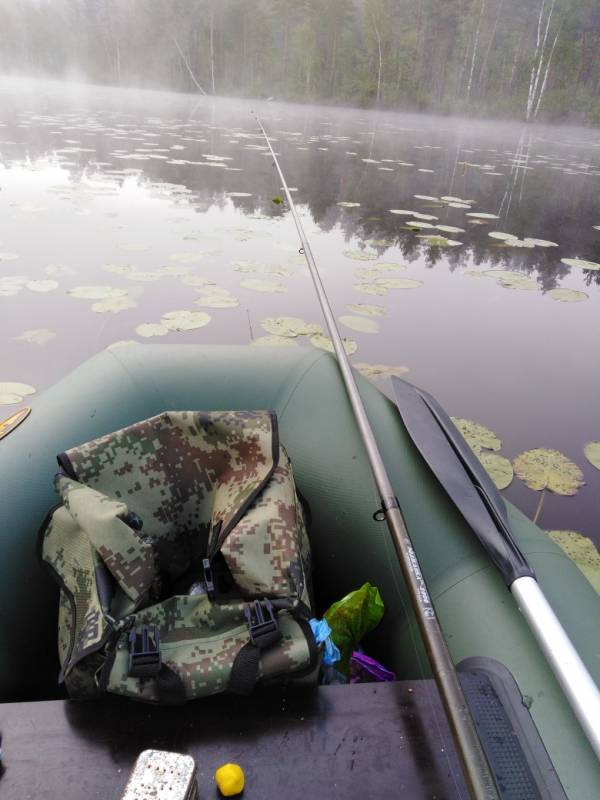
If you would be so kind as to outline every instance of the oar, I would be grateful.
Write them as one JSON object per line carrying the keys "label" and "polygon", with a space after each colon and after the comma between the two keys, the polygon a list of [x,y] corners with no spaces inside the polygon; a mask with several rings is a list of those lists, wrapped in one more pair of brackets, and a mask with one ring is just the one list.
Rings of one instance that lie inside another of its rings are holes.
{"label": "oar", "polygon": [[432,471],[485,549],[516,601],[595,753],[600,759],[600,691],[553,610],[536,579],[534,571],[512,536],[504,501],[479,461],[464,441],[443,409],[428,393],[394,377],[392,383],[397,405],[407,432]]}
{"label": "oar", "polygon": [[434,608],[400,508],[384,464],[339,333],[315,260],[280,165],[264,127],[257,116],[257,121],[274,161],[301,243],[300,251],[305,257],[333,345],[345,387],[366,452],[381,502],[381,511],[387,524],[398,558],[431,666],[443,703],[464,771],[467,785],[473,800],[500,800],[496,784],[479,739]]}

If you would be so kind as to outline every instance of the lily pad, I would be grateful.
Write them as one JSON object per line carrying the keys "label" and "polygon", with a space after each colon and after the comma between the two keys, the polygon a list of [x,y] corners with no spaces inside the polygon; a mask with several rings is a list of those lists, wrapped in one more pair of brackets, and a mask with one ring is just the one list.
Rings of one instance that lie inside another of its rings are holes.
{"label": "lily pad", "polygon": [[202,286],[196,287],[196,292],[204,296],[213,295],[218,295],[226,297],[230,297],[232,296],[228,289],[219,286],[215,284],[215,285]]}
{"label": "lily pad", "polygon": [[600,470],[600,441],[591,441],[585,445],[584,449],[584,453],[586,458],[596,469]]}
{"label": "lily pad", "polygon": [[28,276],[18,275],[13,276],[5,276],[0,279],[0,297],[9,297],[17,295],[22,290],[24,286],[29,280]]}
{"label": "lily pad", "polygon": [[359,284],[354,284],[354,288],[358,291],[364,294],[374,295],[379,296],[383,296],[388,293],[388,289],[384,286],[373,283],[363,283]]}
{"label": "lily pad", "polygon": [[585,576],[594,589],[600,594],[600,554],[592,540],[575,531],[565,530],[548,530],[547,534],[565,553]]}
{"label": "lily pad", "polygon": [[438,217],[434,215],[425,214],[418,212],[412,212],[412,216],[414,219],[428,221],[433,221],[438,219]]}
{"label": "lily pad", "polygon": [[504,240],[503,244],[498,246],[511,247],[524,248],[533,249],[535,245],[532,240],[526,239],[521,240],[516,237],[512,237]]}
{"label": "lily pad", "polygon": [[588,296],[585,292],[566,288],[556,288],[546,292],[546,295],[557,301],[566,302],[580,302],[588,299]]}
{"label": "lily pad", "polygon": [[365,268],[360,268],[353,270],[354,277],[368,281],[374,280],[382,275],[386,270],[375,264],[372,268],[367,267]]}
{"label": "lily pad", "polygon": [[48,329],[31,329],[23,332],[17,339],[42,346],[48,343],[52,339],[56,337],[56,333]]}
{"label": "lily pad", "polygon": [[197,329],[206,326],[211,320],[210,315],[205,312],[185,310],[177,310],[163,314],[160,323],[170,331],[184,331]]}
{"label": "lily pad", "polygon": [[127,295],[123,296],[112,296],[94,303],[91,305],[91,310],[97,313],[116,313],[136,307],[137,304],[130,296]]}
{"label": "lily pad", "polygon": [[280,283],[275,281],[248,278],[241,281],[240,285],[245,288],[254,291],[269,293],[283,293],[288,291],[287,288]]}
{"label": "lily pad", "polygon": [[539,289],[539,287],[536,281],[529,279],[521,275],[517,277],[501,277],[498,281],[499,285],[504,288],[516,290],[535,291]]}
{"label": "lily pad", "polygon": [[142,323],[135,328],[136,333],[140,336],[147,338],[157,336],[163,336],[169,334],[169,329],[164,325],[157,323]]}
{"label": "lily pad", "polygon": [[165,274],[157,270],[151,271],[141,271],[135,270],[131,272],[122,274],[126,279],[137,282],[154,282],[164,278]]}
{"label": "lily pad", "polygon": [[369,317],[378,317],[383,316],[386,312],[385,307],[374,304],[365,304],[360,303],[347,306],[348,310],[361,315]]}
{"label": "lily pad", "polygon": [[463,229],[458,227],[447,225],[441,225],[434,226],[441,231],[447,233],[463,233],[466,231]]}
{"label": "lily pad", "polygon": [[393,247],[396,242],[392,239],[370,239],[365,242],[374,247],[379,247],[386,248]]}
{"label": "lily pad", "polygon": [[126,289],[118,289],[111,286],[102,285],[77,286],[67,292],[70,296],[78,299],[93,300],[100,300],[112,297],[121,297],[127,295]]}
{"label": "lily pad", "polygon": [[[310,337],[310,341],[315,347],[334,353],[334,349],[333,344],[330,338],[322,333],[316,333]],[[346,354],[350,356],[356,352],[358,348],[358,344],[354,341],[343,337],[342,341]]]}
{"label": "lily pad", "polygon": [[379,332],[379,325],[373,320],[362,316],[358,317],[345,315],[338,318],[340,322],[347,327],[358,332],[374,334]]}
{"label": "lily pad", "polygon": [[35,280],[30,280],[25,284],[26,288],[32,291],[43,293],[53,291],[59,287],[58,281],[51,279],[39,279]]}
{"label": "lily pad", "polygon": [[452,421],[466,441],[476,454],[480,453],[481,449],[496,451],[500,450],[502,443],[495,433],[485,426],[476,422],[462,418],[451,417]]}
{"label": "lily pad", "polygon": [[409,289],[416,288],[423,286],[423,282],[418,280],[406,278],[400,278],[386,277],[384,278],[377,278],[375,282],[377,286],[382,286],[388,289]]}
{"label": "lily pad", "polygon": [[560,245],[552,241],[528,237],[526,237],[524,241],[532,243],[536,246],[541,247],[556,247]]}
{"label": "lily pad", "polygon": [[482,273],[484,276],[498,279],[515,279],[524,277],[522,273],[515,271],[510,270],[494,269],[489,269],[491,270],[486,270]]}
{"label": "lily pad", "polygon": [[102,267],[103,270],[113,274],[122,275],[127,275],[132,273],[136,271],[136,266],[129,264],[107,264]]}
{"label": "lily pad", "polygon": [[368,378],[378,379],[393,376],[400,377],[409,371],[407,367],[401,366],[392,366],[381,364],[372,364],[361,362],[353,365],[362,375]]}
{"label": "lily pad", "polygon": [[268,318],[261,320],[260,324],[262,328],[272,335],[290,338],[305,335],[310,336],[316,334],[322,334],[322,330],[320,325],[316,323],[307,323],[303,319],[295,317],[284,317]]}
{"label": "lily pad", "polygon": [[215,281],[205,276],[191,275],[187,275],[182,278],[182,283],[192,286],[197,287],[208,287],[216,285]]}
{"label": "lily pad", "polygon": [[194,304],[202,307],[217,308],[232,308],[240,306],[238,298],[228,294],[214,294],[204,294],[198,299],[194,301]]}
{"label": "lily pad", "polygon": [[508,487],[512,481],[514,476],[514,472],[510,460],[496,453],[486,452],[480,452],[477,456],[498,489],[502,490]]}
{"label": "lily pad", "polygon": [[561,262],[569,266],[574,267],[581,268],[587,270],[600,270],[600,263],[593,262],[591,261],[578,258],[562,258]]}
{"label": "lily pad", "polygon": [[427,245],[434,247],[453,247],[460,246],[464,243],[456,240],[452,240],[442,236],[434,236],[436,235],[429,236],[423,235],[416,238],[422,238]]}
{"label": "lily pad", "polygon": [[579,467],[563,454],[556,450],[539,448],[523,452],[514,459],[513,465],[516,475],[530,488],[536,491],[547,489],[559,495],[566,496],[571,496],[576,494],[579,488],[585,484],[582,473]]}
{"label": "lily pad", "polygon": [[250,344],[254,346],[298,346],[295,340],[286,336],[272,335],[265,335],[254,339]]}
{"label": "lily pad", "polygon": [[6,405],[21,402],[25,396],[33,395],[37,390],[32,386],[24,383],[14,382],[4,382],[0,381],[0,405]]}
{"label": "lily pad", "polygon": [[428,222],[417,221],[409,220],[404,227],[411,230],[418,231],[420,230],[435,229],[436,226]]}
{"label": "lily pad", "polygon": [[343,255],[348,258],[355,260],[366,261],[372,261],[378,259],[378,255],[374,253],[365,252],[360,250],[349,250],[343,252]]}
{"label": "lily pad", "polygon": [[495,231],[491,231],[493,232],[488,232],[488,236],[495,239],[502,240],[510,240],[519,238],[511,234],[505,232]]}

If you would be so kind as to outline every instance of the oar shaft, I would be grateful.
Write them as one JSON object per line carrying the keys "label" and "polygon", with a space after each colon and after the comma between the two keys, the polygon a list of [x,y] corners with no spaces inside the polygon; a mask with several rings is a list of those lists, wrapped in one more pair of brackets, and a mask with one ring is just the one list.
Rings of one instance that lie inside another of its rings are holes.
{"label": "oar shaft", "polygon": [[346,390],[367,454],[384,513],[430,662],[462,764],[471,796],[476,800],[499,800],[498,791],[469,710],[450,654],[434,609],[393,488],[390,481],[344,348],[342,340],[311,249],[282,171],[270,140],[261,122],[256,119],[272,156],[291,212],[336,355]]}
{"label": "oar shaft", "polygon": [[553,610],[535,579],[531,577],[520,577],[511,584],[510,589],[529,625],[554,674],[562,688],[594,751],[600,760],[600,692]]}

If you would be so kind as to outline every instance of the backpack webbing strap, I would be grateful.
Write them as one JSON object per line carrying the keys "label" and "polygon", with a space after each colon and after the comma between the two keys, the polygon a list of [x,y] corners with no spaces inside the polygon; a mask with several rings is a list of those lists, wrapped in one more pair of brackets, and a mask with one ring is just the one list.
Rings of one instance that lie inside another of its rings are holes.
{"label": "backpack webbing strap", "polygon": [[250,641],[243,645],[236,657],[233,664],[228,687],[229,691],[238,694],[247,695],[252,692],[259,678],[259,671],[261,651],[279,642],[282,637],[273,603],[267,598],[256,600],[247,606],[244,611],[248,627]]}
{"label": "backpack webbing strap", "polygon": [[259,677],[259,669],[261,648],[248,641],[239,651],[234,661],[231,672],[228,688],[232,693],[243,695],[250,695],[254,689]]}
{"label": "backpack webbing strap", "polygon": [[185,703],[187,699],[184,683],[174,670],[163,663],[158,674],[155,679],[159,702],[166,705],[181,705]]}

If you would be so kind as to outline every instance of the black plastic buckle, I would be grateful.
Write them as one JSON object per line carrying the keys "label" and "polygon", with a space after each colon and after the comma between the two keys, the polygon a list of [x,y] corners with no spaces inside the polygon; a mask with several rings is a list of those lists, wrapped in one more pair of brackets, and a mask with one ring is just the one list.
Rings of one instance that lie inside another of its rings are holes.
{"label": "black plastic buckle", "polygon": [[245,608],[245,612],[251,643],[261,650],[280,641],[282,635],[279,629],[278,622],[272,603],[267,597],[262,600],[255,600]]}
{"label": "black plastic buckle", "polygon": [[132,677],[150,677],[158,675],[161,669],[160,634],[157,626],[143,624],[138,627],[133,626],[129,634],[129,662],[128,675]]}
{"label": "black plastic buckle", "polygon": [[203,576],[207,595],[211,601],[215,599],[215,589],[212,569],[210,559],[206,558],[202,562],[203,572]]}

